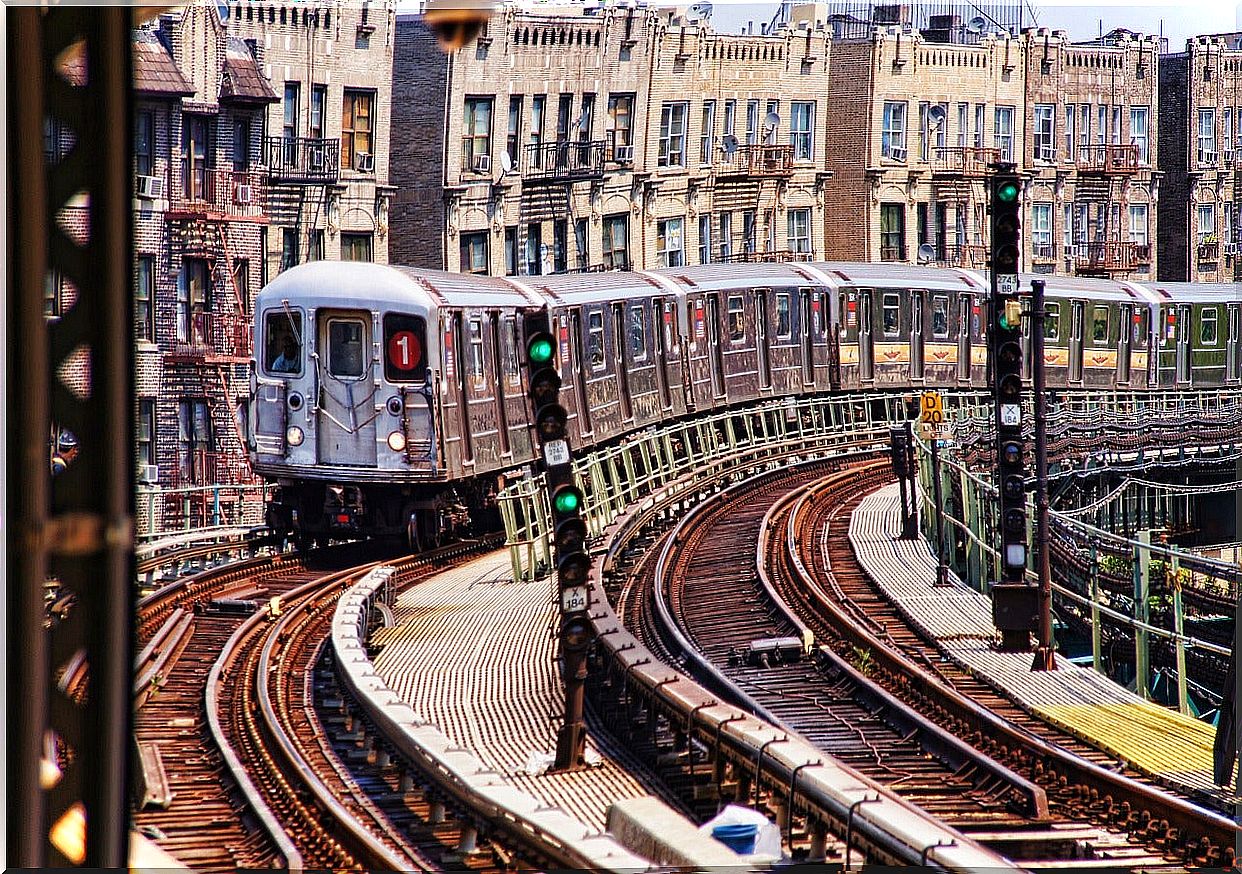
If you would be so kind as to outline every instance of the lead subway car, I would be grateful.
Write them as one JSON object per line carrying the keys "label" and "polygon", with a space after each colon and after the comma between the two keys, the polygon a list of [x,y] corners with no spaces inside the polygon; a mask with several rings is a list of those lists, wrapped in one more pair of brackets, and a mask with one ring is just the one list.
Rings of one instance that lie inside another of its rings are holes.
{"label": "lead subway car", "polygon": [[541,300],[502,280],[351,262],[321,262],[288,269],[261,291],[256,302],[250,445],[254,471],[277,485],[265,519],[273,532],[295,533],[303,546],[312,538],[398,535],[415,547],[469,522],[469,509],[489,503],[477,490],[495,489],[496,479],[478,475],[504,470],[530,458],[531,447],[520,358],[527,316],[543,309]]}

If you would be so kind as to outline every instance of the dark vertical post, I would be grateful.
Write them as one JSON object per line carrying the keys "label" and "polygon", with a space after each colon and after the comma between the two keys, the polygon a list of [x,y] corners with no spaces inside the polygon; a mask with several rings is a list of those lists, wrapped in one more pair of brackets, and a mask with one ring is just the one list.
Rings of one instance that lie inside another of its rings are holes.
{"label": "dark vertical post", "polygon": [[1035,499],[1036,509],[1036,530],[1035,535],[1039,584],[1039,610],[1036,648],[1032,665],[1032,671],[1056,671],[1055,648],[1053,639],[1048,486],[1047,430],[1046,426],[1047,404],[1045,392],[1044,333],[1045,309],[1045,280],[1033,280],[1030,324],[1034,410],[1036,485]]}
{"label": "dark vertical post", "polygon": [[941,476],[940,451],[940,440],[937,434],[933,434],[931,442],[931,452],[933,483],[933,493],[935,508],[935,527],[937,570],[935,586],[942,587],[949,585],[947,573],[947,560],[945,554],[944,527],[944,511]]}
{"label": "dark vertical post", "polygon": [[913,423],[909,419],[904,423],[905,433],[906,469],[909,480],[910,513],[908,519],[908,527],[904,535],[906,539],[914,539],[918,537],[919,515],[917,492],[918,473],[914,448]]}

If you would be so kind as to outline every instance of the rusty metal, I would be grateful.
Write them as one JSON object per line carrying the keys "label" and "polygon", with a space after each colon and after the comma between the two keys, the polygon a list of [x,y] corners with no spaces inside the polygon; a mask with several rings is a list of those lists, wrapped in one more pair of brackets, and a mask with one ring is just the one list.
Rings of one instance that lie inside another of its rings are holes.
{"label": "rusty metal", "polygon": [[1056,671],[1055,645],[1053,639],[1048,484],[1047,426],[1047,399],[1045,391],[1044,330],[1045,313],[1044,296],[1046,284],[1044,280],[1033,280],[1032,288],[1030,327],[1032,376],[1035,410],[1034,420],[1036,489],[1035,493],[1036,515],[1035,545],[1039,580],[1039,615],[1036,646],[1031,670],[1042,671]]}

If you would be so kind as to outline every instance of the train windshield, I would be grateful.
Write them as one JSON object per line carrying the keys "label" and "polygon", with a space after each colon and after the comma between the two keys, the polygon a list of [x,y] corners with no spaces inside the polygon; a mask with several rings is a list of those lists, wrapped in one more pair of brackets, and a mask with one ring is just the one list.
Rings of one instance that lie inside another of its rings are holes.
{"label": "train windshield", "polygon": [[274,374],[297,375],[302,371],[301,339],[302,335],[302,313],[287,309],[269,311],[266,315],[265,327],[264,364],[267,371]]}

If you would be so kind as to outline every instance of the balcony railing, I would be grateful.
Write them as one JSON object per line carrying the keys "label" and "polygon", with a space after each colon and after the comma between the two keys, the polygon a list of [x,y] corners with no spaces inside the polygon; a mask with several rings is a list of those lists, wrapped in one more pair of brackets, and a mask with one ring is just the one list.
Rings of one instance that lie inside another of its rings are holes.
{"label": "balcony railing", "polygon": [[980,147],[937,147],[933,153],[931,167],[933,173],[939,175],[957,175],[975,177],[988,175],[991,171],[990,165],[997,163],[1000,158],[1000,149]]}
{"label": "balcony railing", "polygon": [[1201,262],[1215,262],[1219,260],[1220,252],[1220,245],[1218,241],[1200,241],[1197,246],[1197,260]]}
{"label": "balcony railing", "polygon": [[714,260],[718,263],[779,263],[809,261],[814,260],[814,253],[810,251],[799,251],[784,249],[782,250],[739,252],[719,256]]}
{"label": "balcony railing", "polygon": [[794,150],[792,145],[747,145],[738,147],[733,153],[722,156],[716,166],[716,176],[743,176],[757,178],[790,176],[793,171]]}
{"label": "balcony railing", "polygon": [[178,318],[177,331],[170,357],[187,361],[219,363],[244,361],[248,359],[251,349],[252,326],[248,316],[230,312],[194,311],[187,316],[183,314]]}
{"label": "balcony railing", "polygon": [[1032,243],[1032,259],[1038,261],[1050,261],[1054,260],[1055,254],[1055,249],[1052,243]]}
{"label": "balcony railing", "polygon": [[265,154],[268,179],[276,182],[308,184],[335,184],[339,178],[340,141],[336,139],[320,138],[299,138],[266,137],[265,142]]}
{"label": "balcony railing", "polygon": [[175,176],[169,212],[197,218],[266,221],[268,188],[261,171],[236,171],[206,167],[201,163],[183,160],[179,172]]}
{"label": "balcony railing", "polygon": [[1080,145],[1077,152],[1076,165],[1080,173],[1129,175],[1138,173],[1141,169],[1139,160],[1140,154],[1138,145],[1104,144]]}
{"label": "balcony railing", "polygon": [[1078,273],[1085,275],[1129,271],[1151,264],[1151,245],[1124,241],[1102,241],[1100,242],[1082,242],[1075,244],[1072,257],[1073,266]]}
{"label": "balcony railing", "polygon": [[940,247],[936,250],[936,255],[930,263],[935,266],[985,269],[988,264],[989,248],[982,245],[953,244]]}
{"label": "balcony railing", "polygon": [[593,141],[540,143],[525,146],[523,155],[525,162],[523,172],[525,181],[567,181],[581,179],[603,178],[605,143],[602,139]]}

